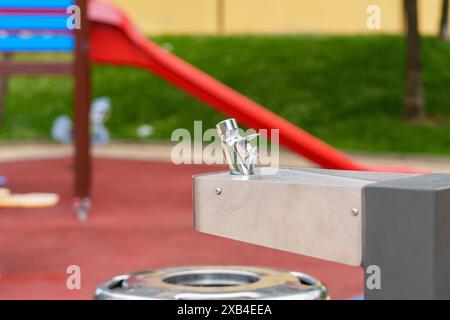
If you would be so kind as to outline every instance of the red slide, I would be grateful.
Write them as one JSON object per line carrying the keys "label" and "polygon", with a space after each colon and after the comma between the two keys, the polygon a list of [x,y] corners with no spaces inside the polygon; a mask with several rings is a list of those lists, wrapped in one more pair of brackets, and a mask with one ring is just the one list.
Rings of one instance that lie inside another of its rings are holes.
{"label": "red slide", "polygon": [[108,3],[97,0],[89,0],[89,19],[91,23],[90,43],[91,47],[91,59],[96,62],[119,65],[140,67],[157,75],[207,104],[228,115],[235,118],[249,127],[256,129],[274,129],[279,129],[280,143],[295,152],[304,156],[324,168],[350,170],[372,170],[355,162],[339,151],[279,116],[230,88],[203,72],[153,43],[140,33],[125,14],[117,8]]}

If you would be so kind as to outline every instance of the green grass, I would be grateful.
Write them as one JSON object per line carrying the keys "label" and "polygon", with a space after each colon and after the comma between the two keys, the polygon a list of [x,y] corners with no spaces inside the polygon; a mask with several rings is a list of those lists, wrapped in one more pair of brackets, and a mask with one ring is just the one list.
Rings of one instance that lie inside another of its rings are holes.
{"label": "green grass", "polygon": [[[429,116],[439,119],[439,124],[413,125],[401,119],[404,87],[404,39],[399,36],[246,36],[227,37],[193,36],[168,36],[152,39],[161,44],[170,43],[176,54],[240,92],[335,146],[347,150],[428,153],[450,153],[450,45],[431,38],[425,38],[423,42],[423,55],[425,95]],[[93,73],[93,96],[109,96],[113,104],[113,114],[108,124],[114,139],[137,140],[136,129],[141,124],[152,124],[156,129],[151,139],[168,140],[173,130],[182,127],[193,129],[193,120],[204,120],[204,127],[211,127],[225,117],[163,81],[140,70],[106,66],[95,66]],[[63,77],[14,77],[11,83],[5,122],[0,124],[0,140],[39,140],[48,139],[52,121],[58,114],[71,114],[71,80]]]}

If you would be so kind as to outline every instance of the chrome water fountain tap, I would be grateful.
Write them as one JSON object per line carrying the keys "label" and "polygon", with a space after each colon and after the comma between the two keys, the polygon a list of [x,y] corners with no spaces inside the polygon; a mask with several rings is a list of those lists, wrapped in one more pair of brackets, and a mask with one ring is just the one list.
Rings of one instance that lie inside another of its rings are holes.
{"label": "chrome water fountain tap", "polygon": [[241,136],[236,120],[231,118],[220,122],[215,126],[222,143],[222,146],[225,158],[232,174],[250,175],[254,175],[254,169],[257,159],[258,153],[258,149],[249,143],[260,135],[258,134],[253,134],[246,136]]}

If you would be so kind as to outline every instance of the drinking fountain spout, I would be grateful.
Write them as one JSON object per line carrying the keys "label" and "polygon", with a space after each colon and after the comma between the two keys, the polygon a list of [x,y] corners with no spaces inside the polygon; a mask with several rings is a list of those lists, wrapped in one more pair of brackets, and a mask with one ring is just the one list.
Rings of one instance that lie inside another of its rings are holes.
{"label": "drinking fountain spout", "polygon": [[253,134],[246,136],[241,136],[236,120],[231,118],[220,122],[215,126],[222,145],[224,156],[232,174],[238,174],[247,176],[254,174],[254,169],[257,159],[258,153],[258,149],[251,144],[250,142],[258,137],[259,134]]}

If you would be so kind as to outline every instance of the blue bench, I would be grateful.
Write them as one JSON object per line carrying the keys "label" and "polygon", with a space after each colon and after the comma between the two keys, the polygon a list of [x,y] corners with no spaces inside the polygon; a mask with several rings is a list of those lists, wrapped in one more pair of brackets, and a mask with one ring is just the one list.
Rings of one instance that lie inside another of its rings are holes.
{"label": "blue bench", "polygon": [[0,52],[4,58],[0,62],[1,71],[0,110],[0,120],[3,116],[3,108],[6,97],[9,75],[14,74],[68,74],[72,72],[72,64],[64,63],[34,62],[14,62],[11,57],[13,53],[24,52],[38,53],[47,52],[72,52],[74,49],[74,36],[72,31],[67,28],[67,8],[74,4],[74,0],[0,0]]}
{"label": "blue bench", "polygon": [[67,27],[67,21],[68,15],[66,11],[68,7],[74,4],[74,0],[0,0],[0,52],[55,52],[53,51],[68,52],[73,51],[74,47],[74,39],[73,35]]}

